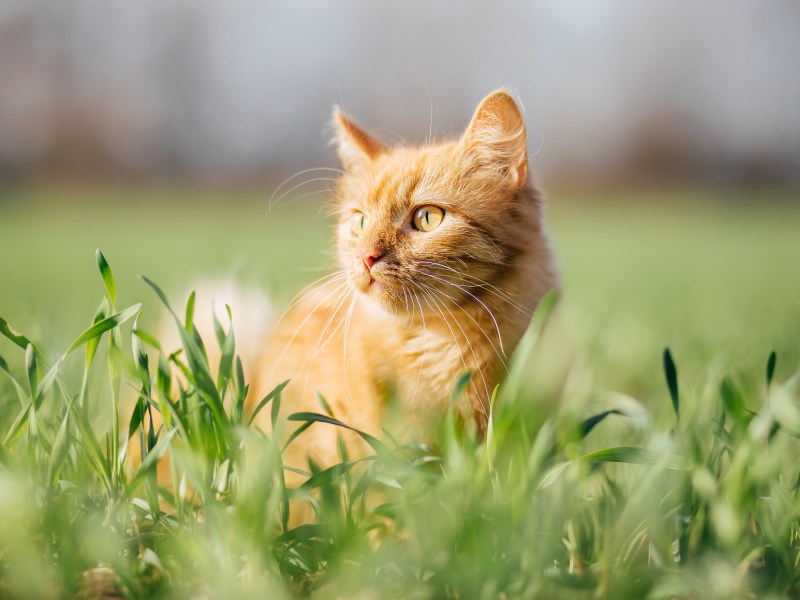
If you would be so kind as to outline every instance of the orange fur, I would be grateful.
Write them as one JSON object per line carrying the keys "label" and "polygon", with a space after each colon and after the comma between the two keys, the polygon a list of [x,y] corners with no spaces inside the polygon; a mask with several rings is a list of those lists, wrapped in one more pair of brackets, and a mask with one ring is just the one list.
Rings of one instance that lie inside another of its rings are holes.
{"label": "orange fur", "polygon": [[[346,170],[337,183],[334,202],[338,223],[336,234],[339,269],[313,288],[280,321],[249,368],[251,381],[250,407],[285,378],[292,380],[283,393],[282,414],[320,410],[314,389],[327,400],[336,418],[372,434],[380,434],[382,426],[413,437],[425,438],[427,425],[448,406],[456,383],[466,370],[473,373],[460,407],[482,430],[486,425],[490,395],[504,373],[505,360],[517,345],[539,300],[559,282],[543,224],[541,195],[527,178],[526,127],[510,94],[500,89],[483,100],[464,134],[459,139],[416,147],[387,148],[336,110],[334,115],[339,153]],[[338,462],[337,435],[343,435],[351,456],[365,452],[360,438],[334,427],[315,424],[290,444],[285,463],[304,470],[309,457],[322,467]],[[426,233],[411,227],[414,210],[429,204],[445,210],[440,226]],[[363,233],[357,236],[350,228],[355,210],[366,215]],[[262,411],[254,424],[268,431],[268,411]]]}

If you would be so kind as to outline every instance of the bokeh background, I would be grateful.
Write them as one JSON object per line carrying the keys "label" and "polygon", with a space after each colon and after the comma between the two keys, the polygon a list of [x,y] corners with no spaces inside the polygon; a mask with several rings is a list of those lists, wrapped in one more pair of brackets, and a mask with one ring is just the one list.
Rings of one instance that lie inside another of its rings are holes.
{"label": "bokeh background", "polygon": [[770,350],[778,350],[779,373],[789,375],[800,362],[800,74],[800,4],[793,0],[709,0],[705,2],[582,0],[375,3],[364,0],[283,2],[247,0],[4,0],[0,5],[0,315],[56,351],[87,325],[103,292],[92,254],[100,246],[116,272],[122,302],[145,301],[145,319],[154,323],[158,308],[137,273],[149,274],[182,301],[181,293],[196,280],[229,277],[267,289],[280,307],[300,285],[324,273],[330,225],[323,211],[332,170],[337,164],[328,123],[335,103],[388,144],[459,134],[481,97],[500,85],[510,86],[525,107],[533,172],[548,194],[548,219],[564,275],[564,329],[575,362],[585,365],[594,385],[641,396],[654,395],[661,350],[665,345],[700,372],[714,362],[748,371],[762,368]]}

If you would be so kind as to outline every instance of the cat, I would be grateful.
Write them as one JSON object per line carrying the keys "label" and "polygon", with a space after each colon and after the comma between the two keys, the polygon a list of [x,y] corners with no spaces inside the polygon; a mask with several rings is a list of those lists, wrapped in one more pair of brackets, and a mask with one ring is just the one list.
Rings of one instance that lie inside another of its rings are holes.
{"label": "cat", "polygon": [[[291,380],[282,393],[281,414],[321,410],[317,395],[323,397],[334,417],[357,429],[378,436],[384,426],[402,435],[424,440],[431,435],[430,425],[448,408],[457,383],[469,372],[469,380],[458,402],[459,412],[482,432],[486,430],[491,394],[504,375],[507,358],[520,340],[540,299],[558,286],[557,268],[543,224],[542,196],[529,177],[525,124],[516,103],[508,92],[501,88],[482,99],[464,133],[455,140],[412,146],[387,147],[335,107],[334,112],[335,142],[343,167],[331,201],[336,220],[335,243],[338,267],[293,303],[249,363],[250,388],[249,409],[283,380]],[[340,462],[337,436],[342,435],[351,458],[368,450],[359,436],[337,427],[317,423],[302,433],[288,448],[283,459],[290,468],[307,469],[309,458],[322,468]],[[258,413],[253,425],[269,432],[271,425],[269,410]]]}

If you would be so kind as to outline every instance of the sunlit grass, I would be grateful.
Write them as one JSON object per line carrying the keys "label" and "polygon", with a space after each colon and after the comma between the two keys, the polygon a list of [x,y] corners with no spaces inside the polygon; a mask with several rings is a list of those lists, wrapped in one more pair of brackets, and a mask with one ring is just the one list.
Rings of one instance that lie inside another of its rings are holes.
{"label": "sunlit grass", "polygon": [[[121,591],[132,597],[288,597],[312,593],[320,597],[475,598],[707,598],[796,597],[800,591],[800,546],[798,365],[798,278],[792,215],[774,219],[696,209],[663,213],[655,224],[642,213],[628,211],[624,227],[608,213],[552,209],[551,219],[565,277],[565,293],[555,309],[546,302],[511,361],[511,375],[498,392],[489,437],[483,443],[448,414],[430,447],[377,436],[370,456],[309,475],[302,489],[286,489],[277,441],[248,427],[249,416],[241,407],[248,384],[237,367],[234,331],[220,322],[215,339],[200,341],[192,326],[194,300],[166,291],[183,343],[182,353],[165,357],[140,311],[164,312],[157,286],[134,277],[158,261],[154,280],[177,278],[169,266],[184,259],[157,247],[171,226],[146,226],[112,234],[118,249],[135,237],[139,245],[118,264],[110,250],[92,269],[91,252],[81,251],[87,276],[69,276],[82,291],[60,305],[59,282],[48,279],[46,266],[26,273],[4,264],[2,276],[32,303],[40,299],[45,323],[60,322],[63,332],[17,333],[0,321],[0,516],[0,597],[58,597],[74,595],[101,566]],[[319,413],[295,415],[279,427],[340,427],[321,403]],[[214,227],[198,216],[195,261],[215,254]],[[173,456],[173,486],[157,489],[155,459],[170,448]],[[311,502],[317,522],[290,529],[287,516],[297,502]],[[149,451],[137,469],[128,464],[129,440],[137,440]],[[47,245],[30,244],[29,265],[46,265]],[[204,345],[220,345],[221,363],[209,365]],[[97,229],[133,226],[110,218],[97,220]],[[150,429],[150,413],[163,412],[167,426]],[[90,236],[62,219],[63,235]],[[139,410],[118,410],[120,399],[131,395]],[[268,412],[281,400],[277,393],[263,405]],[[181,388],[174,379],[176,368],[184,374]],[[223,269],[230,254],[213,263]],[[4,286],[0,300],[15,295]]]}

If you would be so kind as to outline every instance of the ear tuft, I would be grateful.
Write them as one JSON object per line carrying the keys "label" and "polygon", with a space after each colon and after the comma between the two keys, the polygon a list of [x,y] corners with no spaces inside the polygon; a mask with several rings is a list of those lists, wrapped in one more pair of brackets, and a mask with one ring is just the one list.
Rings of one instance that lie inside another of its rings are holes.
{"label": "ear tuft", "polygon": [[352,121],[347,118],[338,106],[335,106],[333,111],[334,123],[336,134],[335,140],[340,158],[346,168],[350,169],[373,159],[385,151],[384,146],[376,139],[370,135]]}
{"label": "ear tuft", "polygon": [[507,91],[501,89],[493,92],[483,99],[477,109],[462,139],[466,151],[477,154],[482,161],[510,177],[517,188],[521,187],[527,179],[527,149],[526,130],[522,116],[513,98]]}

